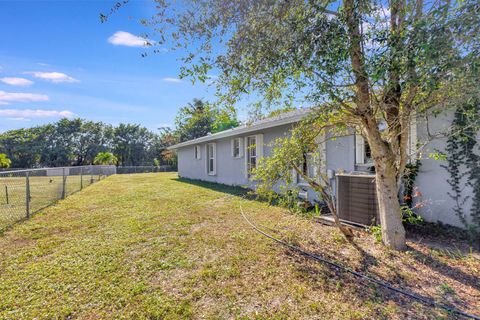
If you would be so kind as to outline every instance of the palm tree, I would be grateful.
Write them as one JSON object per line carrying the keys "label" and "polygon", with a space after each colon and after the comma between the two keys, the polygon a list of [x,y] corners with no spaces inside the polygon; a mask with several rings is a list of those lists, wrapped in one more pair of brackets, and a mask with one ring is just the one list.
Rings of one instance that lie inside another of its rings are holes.
{"label": "palm tree", "polygon": [[101,152],[97,154],[94,160],[94,164],[99,165],[115,165],[119,162],[118,161],[117,157],[113,154],[109,152]]}
{"label": "palm tree", "polygon": [[11,164],[11,160],[8,158],[6,154],[0,153],[0,168],[9,168]]}

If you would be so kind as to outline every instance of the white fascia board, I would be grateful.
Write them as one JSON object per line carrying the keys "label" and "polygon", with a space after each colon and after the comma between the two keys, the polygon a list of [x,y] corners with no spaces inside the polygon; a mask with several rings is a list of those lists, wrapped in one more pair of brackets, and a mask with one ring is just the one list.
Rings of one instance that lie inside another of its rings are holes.
{"label": "white fascia board", "polygon": [[255,131],[262,130],[275,127],[298,122],[307,116],[306,114],[301,114],[289,118],[263,123],[256,125],[247,126],[239,127],[227,130],[217,133],[195,139],[187,141],[174,145],[167,148],[169,150],[173,150],[197,144],[203,143],[220,139],[230,137],[247,134]]}

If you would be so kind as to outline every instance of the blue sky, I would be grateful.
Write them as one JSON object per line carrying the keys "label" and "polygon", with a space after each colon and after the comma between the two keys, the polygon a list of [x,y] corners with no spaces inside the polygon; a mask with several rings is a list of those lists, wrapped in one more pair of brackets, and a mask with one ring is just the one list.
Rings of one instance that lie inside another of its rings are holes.
{"label": "blue sky", "polygon": [[142,41],[134,36],[146,31],[139,23],[137,19],[151,16],[154,12],[152,1],[132,1],[102,24],[99,19],[100,12],[106,13],[116,1],[0,1],[0,106],[0,132],[15,128],[26,127],[55,121],[64,116],[77,117],[114,124],[125,122],[141,124],[152,130],[162,126],[173,125],[177,110],[194,98],[214,99],[214,88],[203,84],[192,85],[188,79],[181,80],[177,79],[181,63],[177,60],[180,53],[167,52],[140,57],[145,50],[141,45]]}

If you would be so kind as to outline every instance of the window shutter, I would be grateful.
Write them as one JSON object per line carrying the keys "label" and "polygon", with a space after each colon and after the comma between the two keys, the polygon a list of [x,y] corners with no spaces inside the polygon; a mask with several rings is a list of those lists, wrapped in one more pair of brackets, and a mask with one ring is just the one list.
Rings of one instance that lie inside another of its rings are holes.
{"label": "window shutter", "polygon": [[239,144],[239,158],[242,158],[244,156],[243,147],[243,143],[244,139],[240,138],[238,138]]}
{"label": "window shutter", "polygon": [[216,143],[214,143],[212,144],[213,158],[213,173],[211,174],[216,175],[216,168],[217,160],[216,147]]}
{"label": "window shutter", "polygon": [[201,158],[201,146],[197,145],[193,148],[195,148],[194,151],[195,155],[195,159],[200,160]]}
{"label": "window shutter", "polygon": [[364,148],[365,144],[364,139],[360,134],[355,134],[355,145],[356,155],[355,160],[356,164],[364,164],[365,162],[365,152]]}
{"label": "window shutter", "polygon": [[235,140],[237,139],[233,138],[235,139],[231,139],[231,156],[234,157],[235,157],[234,151],[235,145]]}
{"label": "window shutter", "polygon": [[207,176],[209,172],[209,167],[208,169],[209,163],[208,147],[208,143],[206,143],[205,146],[205,165],[206,163],[205,168]]}
{"label": "window shutter", "polygon": [[244,162],[245,177],[248,178],[248,137],[246,137],[243,139],[244,143],[244,147],[241,149],[245,150],[243,152],[245,161]]}
{"label": "window shutter", "polygon": [[257,134],[256,137],[256,149],[257,163],[258,165],[258,160],[263,157],[264,151],[263,134]]}

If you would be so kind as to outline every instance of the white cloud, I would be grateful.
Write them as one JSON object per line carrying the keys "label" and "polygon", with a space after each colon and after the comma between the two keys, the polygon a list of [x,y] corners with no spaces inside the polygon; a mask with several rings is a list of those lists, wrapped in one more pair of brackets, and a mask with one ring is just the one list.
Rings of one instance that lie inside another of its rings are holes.
{"label": "white cloud", "polygon": [[30,74],[37,78],[53,82],[54,83],[58,83],[69,82],[67,83],[79,82],[79,80],[60,72],[25,72],[26,74]]}
{"label": "white cloud", "polygon": [[30,121],[32,120],[28,118],[16,117],[14,118],[7,118],[7,120],[12,121]]}
{"label": "white cloud", "polygon": [[20,93],[10,92],[0,91],[0,105],[5,105],[9,104],[13,102],[35,102],[48,101],[49,97],[48,96],[43,94],[27,93]]}
{"label": "white cloud", "polygon": [[23,78],[15,77],[2,77],[4,78],[0,78],[0,81],[6,84],[14,86],[28,86],[34,83],[33,82],[33,81]]}
{"label": "white cloud", "polygon": [[149,45],[150,43],[147,39],[134,35],[128,32],[122,31],[118,31],[108,38],[108,42],[114,45],[120,45],[134,47],[141,47]]}
{"label": "white cloud", "polygon": [[162,78],[162,82],[163,81],[174,83],[180,83],[181,81],[181,79],[169,77],[164,77],[166,78]]}
{"label": "white cloud", "polygon": [[65,110],[61,111],[57,110],[43,110],[39,109],[35,110],[31,109],[21,109],[23,110],[15,109],[0,109],[0,116],[9,118],[10,120],[23,121],[29,121],[30,118],[71,118],[75,116],[73,112]]}

